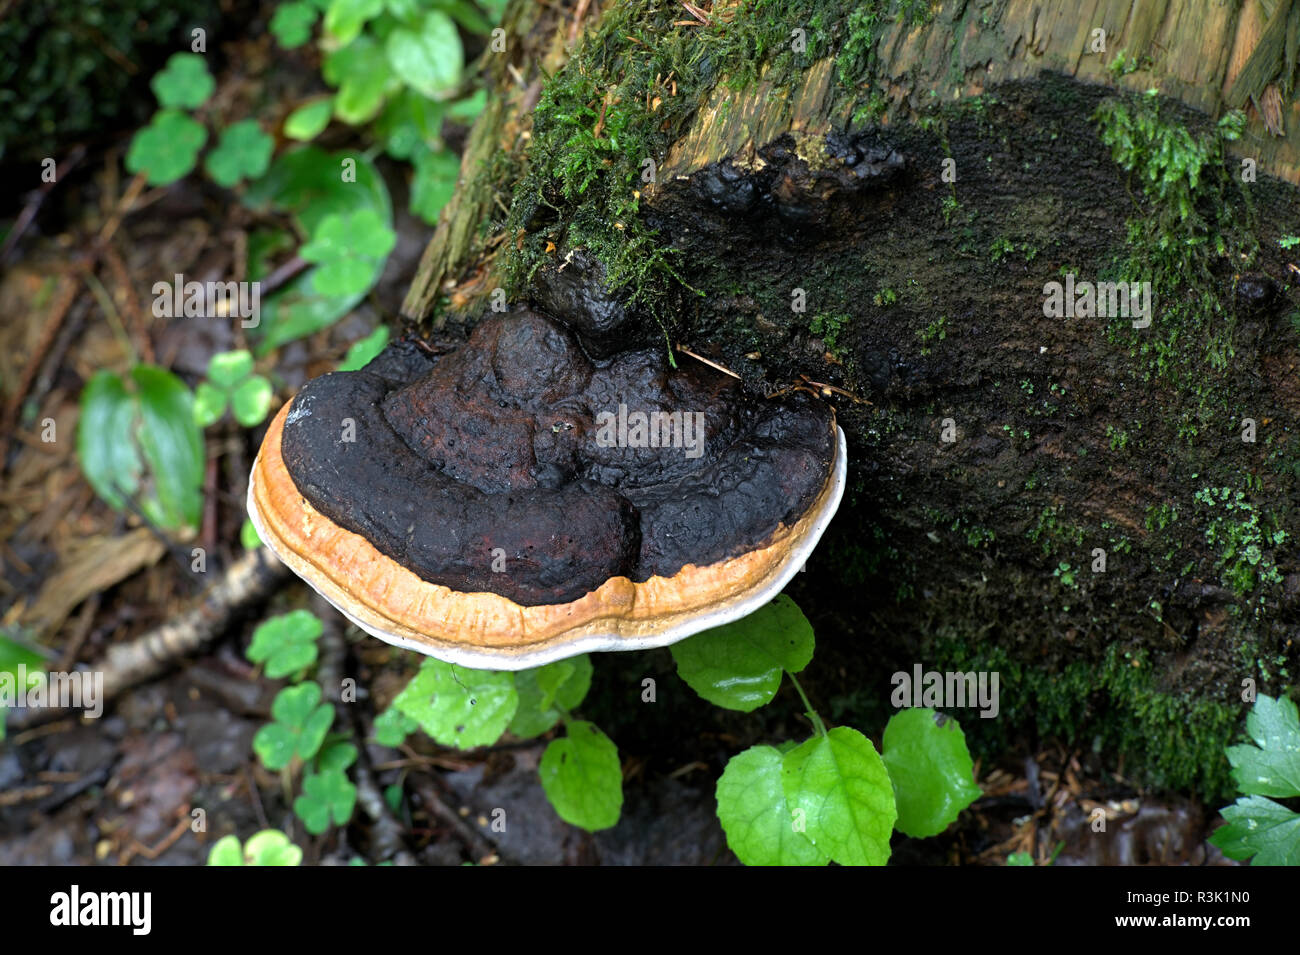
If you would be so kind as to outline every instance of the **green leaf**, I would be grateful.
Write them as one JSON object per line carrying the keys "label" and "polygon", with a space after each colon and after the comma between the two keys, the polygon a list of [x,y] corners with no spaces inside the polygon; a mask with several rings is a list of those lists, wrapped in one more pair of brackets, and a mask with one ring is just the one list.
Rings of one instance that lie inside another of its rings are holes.
{"label": "green leaf", "polygon": [[254,549],[263,545],[255,526],[249,518],[245,518],[241,527],[240,538],[242,546],[248,549]]}
{"label": "green leaf", "polygon": [[1271,865],[1300,866],[1300,815],[1272,800],[1258,795],[1242,796],[1232,805],[1220,811],[1227,823],[1212,834],[1208,841],[1219,848],[1227,857],[1236,860],[1244,860],[1253,856],[1252,865]]}
{"label": "green leaf", "polygon": [[359,752],[356,746],[351,743],[343,741],[327,743],[318,755],[316,762],[317,770],[321,772],[332,771],[344,772],[359,758]]}
{"label": "green leaf", "polygon": [[963,733],[955,720],[949,719],[940,726],[936,721],[937,715],[933,710],[916,708],[899,711],[889,720],[882,738],[882,757],[892,782],[898,816],[896,828],[908,835],[919,838],[937,835],[956,819],[960,812],[982,794],[973,781],[973,765]]}
{"label": "green leaf", "polygon": [[341,45],[347,45],[357,38],[364,24],[384,11],[384,0],[331,0],[325,18],[325,29],[335,37]]}
{"label": "green leaf", "polygon": [[263,132],[256,120],[248,119],[233,124],[224,130],[217,146],[206,158],[205,167],[213,180],[224,187],[233,187],[245,178],[254,179],[264,174],[269,166],[274,144],[272,138]]}
{"label": "green leaf", "polygon": [[220,420],[226,409],[228,397],[225,392],[216,388],[208,382],[201,382],[196,389],[194,405],[194,415],[196,424],[201,428],[205,428]]}
{"label": "green leaf", "polygon": [[269,24],[269,28],[281,46],[287,49],[296,48],[309,40],[319,12],[311,3],[300,0],[297,2],[283,3],[278,7]]}
{"label": "green leaf", "polygon": [[[256,211],[278,210],[294,216],[302,232],[311,235],[322,220],[331,214],[344,214],[367,208],[374,209],[386,224],[392,224],[392,207],[388,191],[375,166],[363,156],[348,152],[328,153],[315,146],[303,146],[276,157],[265,177],[250,185],[243,198],[244,203]],[[355,182],[344,181],[343,174],[346,159],[355,164]]]}
{"label": "green leaf", "polygon": [[825,736],[816,736],[783,756],[783,789],[791,812],[801,812],[795,821],[804,823],[803,835],[840,865],[884,865],[890,856],[889,838],[897,815],[892,787],[887,770],[871,742],[857,730],[838,726]]}
{"label": "green leaf", "polygon": [[1021,851],[1012,853],[1007,856],[1006,866],[1034,866],[1033,856],[1026,852]]}
{"label": "green leaf", "polygon": [[154,495],[143,501],[144,513],[162,527],[198,526],[202,505],[202,484],[204,475],[205,453],[201,430],[195,422],[191,394],[184,384],[167,370],[141,364],[132,369],[131,376],[136,387],[141,421],[137,434],[143,455],[154,478]]}
{"label": "green leaf", "polygon": [[586,721],[574,721],[568,724],[568,736],[554,740],[547,746],[538,768],[543,789],[559,816],[569,823],[592,832],[611,827],[617,823],[623,801],[621,768],[616,746],[598,727]]}
{"label": "green leaf", "polygon": [[216,842],[211,848],[207,861],[207,866],[242,866],[244,861],[240,840],[234,835],[227,835]]}
{"label": "green leaf", "polygon": [[311,240],[298,251],[301,257],[320,266],[315,277],[315,287],[326,295],[345,296],[363,292],[371,286],[382,270],[383,264],[396,243],[396,234],[373,209],[363,209],[348,215],[331,214],[321,221]]}
{"label": "green leaf", "polygon": [[231,396],[232,410],[237,421],[245,427],[253,427],[261,423],[268,414],[273,397],[273,390],[268,380],[260,375],[254,375],[237,386]]}
{"label": "green leaf", "polygon": [[455,24],[447,14],[435,10],[427,13],[416,30],[401,26],[389,34],[386,44],[387,59],[394,73],[410,87],[426,96],[434,98],[454,88],[460,79],[464,63],[463,50]]}
{"label": "green leaf", "polygon": [[119,511],[136,495],[146,463],[153,480],[139,504],[149,519],[165,529],[197,524],[202,501],[204,454],[201,431],[195,420],[191,394],[177,378],[163,369],[138,365],[130,374],[135,393],[128,392],[125,381],[106,370],[94,374],[83,391],[77,437],[78,456],[85,475],[99,496]]}
{"label": "green leaf", "polygon": [[479,116],[486,105],[487,99],[485,90],[479,89],[469,96],[454,103],[448,108],[448,114],[453,118],[470,124]]}
{"label": "green leaf", "polygon": [[338,371],[355,371],[361,369],[377,356],[387,346],[389,339],[389,333],[386,326],[380,325],[367,336],[353,343],[349,348],[344,360],[338,367]]}
{"label": "green leaf", "polygon": [[414,721],[430,736],[440,743],[464,749],[495,743],[506,729],[518,706],[518,696],[511,673],[468,669],[427,657],[416,675],[391,704]]}
{"label": "green leaf", "polygon": [[285,120],[284,131],[287,138],[303,141],[311,141],[327,127],[335,108],[334,96],[328,96],[308,103],[292,112]]}
{"label": "green leaf", "polygon": [[815,642],[811,625],[789,596],[782,595],[745,618],[674,644],[671,648],[681,678],[704,699],[719,706],[748,713],[769,702],[778,690],[784,670],[794,674],[802,670],[812,658]]}
{"label": "green leaf", "polygon": [[744,865],[826,865],[830,857],[795,829],[795,822],[786,799],[783,783],[783,758],[781,752],[772,746],[757,745],[731,758],[717,784],[717,814],[726,835],[728,845]]}
{"label": "green leaf", "polygon": [[483,35],[490,33],[491,25],[473,4],[465,0],[430,0],[429,5],[435,9],[444,11],[449,14],[468,32]]}
{"label": "green leaf", "polygon": [[1245,794],[1282,797],[1300,796],[1300,714],[1295,703],[1287,697],[1274,698],[1261,694],[1247,717],[1247,732],[1257,746],[1237,745],[1226,748],[1227,755],[1240,791]]}
{"label": "green leaf", "polygon": [[92,376],[83,389],[77,435],[77,451],[82,470],[97,495],[117,511],[125,507],[125,500],[136,493],[142,468],[134,436],[136,407],[121,378],[109,371],[99,371]]}
{"label": "green leaf", "polygon": [[327,831],[332,823],[337,826],[343,826],[350,820],[356,803],[357,790],[343,771],[330,769],[305,777],[302,784],[302,794],[293,802],[293,809],[309,833],[320,835]]}
{"label": "green leaf", "polygon": [[332,706],[321,702],[322,691],[318,684],[309,682],[282,689],[272,704],[272,715],[276,722],[260,727],[253,740],[253,749],[268,769],[279,770],[288,765],[295,756],[304,761],[312,758],[318,752],[333,721],[334,713]]}
{"label": "green leaf", "polygon": [[421,95],[410,89],[405,89],[388,101],[382,113],[376,121],[374,132],[384,143],[385,150],[392,158],[406,160],[429,150],[439,143],[443,117],[446,110],[444,105]]}
{"label": "green leaf", "polygon": [[415,152],[414,175],[410,198],[410,211],[430,224],[436,224],[441,209],[451,198],[455,191],[460,169],[459,157],[447,150],[432,151],[424,150]]}
{"label": "green leaf", "polygon": [[323,625],[319,618],[307,610],[300,609],[267,620],[256,628],[245,656],[252,662],[265,665],[266,675],[273,679],[279,679],[302,671],[316,662],[318,653],[317,643],[323,631]]}
{"label": "green leaf", "polygon": [[30,682],[39,679],[39,674],[45,671],[45,658],[27,646],[0,633],[0,673],[7,673],[17,678],[20,666],[26,667]]}
{"label": "green leaf", "polygon": [[555,725],[562,717],[561,709],[572,710],[580,704],[589,690],[593,670],[589,655],[582,655],[542,667],[516,672],[515,683],[519,697],[519,706],[509,726],[510,732],[522,738],[530,738],[541,735]]}
{"label": "green leaf", "polygon": [[254,361],[250,352],[246,348],[215,354],[210,358],[207,371],[208,379],[216,386],[227,392],[253,372]]}
{"label": "green leaf", "polygon": [[296,866],[301,863],[302,851],[299,847],[291,843],[287,835],[277,830],[263,830],[250,838],[244,847],[244,864],[255,866]]}
{"label": "green leaf", "polygon": [[193,109],[203,104],[215,89],[215,83],[202,56],[196,53],[179,52],[170,56],[164,69],[153,77],[150,85],[161,105],[166,108],[182,108]]}
{"label": "green leaf", "polygon": [[348,124],[356,125],[370,120],[380,111],[388,94],[399,89],[399,82],[392,72],[384,49],[369,37],[360,37],[354,42],[330,54],[321,66],[325,80],[338,88],[335,104],[335,115]]}
{"label": "green leaf", "polygon": [[[348,153],[327,153],[310,145],[279,156],[262,179],[250,184],[243,200],[252,208],[261,211],[274,209],[294,215],[302,232],[311,235],[323,219],[331,214],[343,214],[366,208],[375,209],[385,224],[391,223],[391,201],[382,179],[369,159]],[[323,294],[315,286],[316,269],[308,270],[262,302],[262,323],[251,332],[257,336],[257,351],[261,355],[280,345],[328,327],[355,307],[364,297],[365,291],[342,297]],[[351,160],[355,167],[355,183],[342,180],[343,161]]]}
{"label": "green leaf", "polygon": [[198,153],[207,139],[207,131],[202,125],[176,110],[164,109],[155,114],[149,125],[138,131],[133,138],[125,159],[126,168],[133,174],[145,172],[148,183],[155,186],[171,184],[189,173],[196,165]]}
{"label": "green leaf", "polygon": [[390,706],[374,720],[373,728],[375,741],[381,745],[393,748],[399,747],[411,733],[420,728],[419,724],[394,706]]}

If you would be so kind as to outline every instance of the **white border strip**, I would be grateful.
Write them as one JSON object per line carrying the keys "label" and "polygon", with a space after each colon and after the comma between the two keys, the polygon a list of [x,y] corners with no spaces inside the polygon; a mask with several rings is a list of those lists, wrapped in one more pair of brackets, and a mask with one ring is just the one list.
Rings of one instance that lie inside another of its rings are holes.
{"label": "white border strip", "polygon": [[[748,597],[719,610],[707,610],[665,631],[645,637],[630,637],[613,634],[593,634],[551,646],[516,652],[504,649],[494,651],[464,646],[432,646],[380,631],[359,621],[306,578],[301,578],[358,628],[391,645],[468,668],[504,671],[515,671],[541,666],[584,653],[643,650],[667,646],[705,630],[729,623],[748,615],[772,600],[805,565],[837,510],[845,488],[847,471],[847,448],[844,430],[837,425],[837,449],[830,493],[826,495],[804,538],[794,546],[768,584]],[[248,514],[266,547],[276,553],[262,524],[253,497],[256,463],[249,483]]]}

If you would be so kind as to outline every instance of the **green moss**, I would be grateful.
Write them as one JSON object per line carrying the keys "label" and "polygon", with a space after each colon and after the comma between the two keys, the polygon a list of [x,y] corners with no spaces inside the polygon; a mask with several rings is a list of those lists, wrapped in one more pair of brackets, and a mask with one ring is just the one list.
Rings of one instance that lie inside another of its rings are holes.
{"label": "green moss", "polygon": [[1181,411],[1179,433],[1194,441],[1210,413],[1226,406],[1226,370],[1233,353],[1234,316],[1222,281],[1213,271],[1249,267],[1259,247],[1253,235],[1253,212],[1248,193],[1235,184],[1224,163],[1224,143],[1240,137],[1243,115],[1229,112],[1213,129],[1195,134],[1183,120],[1162,115],[1162,103],[1154,90],[1143,95],[1107,98],[1093,114],[1102,142],[1110,148],[1113,160],[1130,174],[1143,199],[1139,213],[1126,223],[1126,247],[1103,272],[1102,279],[1152,283],[1155,312],[1151,329],[1134,329],[1127,323],[1107,322],[1107,333],[1116,344],[1125,345],[1145,367],[1144,380],[1159,379],[1176,388],[1184,387],[1195,397]]}
{"label": "green moss", "polygon": [[1224,747],[1233,741],[1243,711],[1227,692],[1223,701],[1167,692],[1159,684],[1158,672],[1144,652],[1131,652],[1113,644],[1098,662],[1071,662],[1058,672],[1017,662],[1005,649],[950,637],[938,639],[926,665],[943,670],[999,672],[1001,710],[997,720],[962,719],[962,726],[975,751],[991,759],[1005,754],[1009,743],[1028,730],[1036,730],[1040,737],[1087,743],[1112,767],[1122,756],[1125,776],[1156,788],[1193,789],[1209,801],[1227,796],[1232,789]]}
{"label": "green moss", "polygon": [[809,330],[812,334],[823,339],[827,347],[833,351],[837,348],[840,334],[851,319],[850,315],[843,313],[831,314],[817,313],[810,321]]}
{"label": "green moss", "polygon": [[[518,294],[548,257],[563,249],[587,249],[604,266],[608,286],[663,320],[669,292],[684,288],[681,255],[641,220],[641,197],[649,186],[649,164],[659,164],[718,83],[739,91],[762,78],[780,90],[798,84],[818,60],[835,55],[845,95],[853,99],[870,63],[879,24],[887,22],[890,2],[859,4],[848,0],[755,0],[729,10],[730,19],[712,18],[708,24],[675,26],[685,16],[681,7],[656,0],[633,0],[609,6],[599,25],[544,88],[536,108],[526,173],[516,184],[505,229],[512,240],[503,259],[503,275],[510,295]],[[927,22],[930,7],[915,0],[895,0],[896,13],[913,23]]]}

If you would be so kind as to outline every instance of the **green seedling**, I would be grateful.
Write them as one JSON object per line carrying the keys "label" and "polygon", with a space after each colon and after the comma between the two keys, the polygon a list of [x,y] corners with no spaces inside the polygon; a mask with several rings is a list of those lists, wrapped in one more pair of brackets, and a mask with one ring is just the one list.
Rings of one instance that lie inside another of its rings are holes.
{"label": "green seedling", "polygon": [[264,664],[267,677],[278,679],[301,673],[316,662],[318,654],[317,642],[323,631],[322,622],[312,613],[300,609],[265,621],[256,628],[246,654],[251,663]]}
{"label": "green seedling", "polygon": [[201,383],[196,390],[194,408],[195,421],[202,428],[219,421],[229,406],[239,424],[250,428],[261,423],[269,411],[274,391],[266,378],[253,372],[254,361],[250,352],[243,349],[214,355],[209,361],[207,381]]}
{"label": "green seedling", "polygon": [[247,119],[235,123],[224,130],[217,145],[208,155],[205,161],[205,168],[213,180],[220,185],[227,188],[233,187],[245,179],[256,179],[263,175],[269,166],[275,142],[261,128],[255,120]]}
{"label": "green seedling", "polygon": [[260,727],[253,740],[253,748],[267,769],[278,771],[288,766],[295,758],[304,762],[314,757],[321,747],[334,718],[333,706],[321,702],[322,688],[312,681],[280,690],[272,705],[272,715],[275,722]]}
{"label": "green seedling", "polygon": [[201,510],[205,455],[201,432],[194,421],[193,396],[178,378],[162,368],[138,364],[126,378],[105,370],[95,373],[83,389],[77,436],[78,458],[85,476],[99,496],[118,511],[137,498],[145,517],[161,528],[197,527]]}
{"label": "green seedling", "polygon": [[229,835],[217,841],[210,851],[207,864],[211,866],[297,866],[301,864],[302,849],[291,843],[288,836],[277,830],[263,830],[250,837],[247,843],[242,846],[237,836]]}
{"label": "green seedling", "polygon": [[1226,751],[1238,789],[1244,795],[1220,811],[1227,823],[1212,834],[1209,841],[1233,860],[1251,859],[1253,865],[1300,865],[1300,815],[1270,797],[1285,799],[1300,797],[1300,714],[1295,703],[1286,697],[1273,698],[1261,693],[1247,719],[1247,733],[1255,743],[1230,746]]}

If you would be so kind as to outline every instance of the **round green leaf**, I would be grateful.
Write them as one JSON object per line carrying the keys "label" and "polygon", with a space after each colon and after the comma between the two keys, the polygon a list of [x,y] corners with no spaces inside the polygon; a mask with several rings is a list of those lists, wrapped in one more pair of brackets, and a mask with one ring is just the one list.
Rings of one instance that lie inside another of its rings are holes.
{"label": "round green leaf", "polygon": [[812,627],[790,597],[781,596],[743,619],[698,634],[671,647],[680,677],[705,700],[726,708],[749,712],[770,701],[779,687],[783,672],[798,673],[811,661],[815,643]]}
{"label": "round green leaf", "polygon": [[531,738],[542,734],[555,725],[562,717],[562,710],[571,710],[581,703],[589,690],[593,667],[588,655],[582,655],[542,667],[516,672],[515,679],[520,704],[509,726],[510,732],[522,738]]}
{"label": "round green leaf", "polygon": [[973,764],[962,732],[955,720],[948,719],[941,726],[933,709],[905,709],[892,716],[883,732],[882,757],[892,782],[898,815],[896,828],[908,835],[919,838],[937,835],[956,819],[959,812],[980,796],[981,791],[973,780]]}
{"label": "round green leaf", "polygon": [[244,862],[242,846],[238,837],[232,834],[224,837],[217,841],[210,850],[207,862],[207,866],[242,866]]}
{"label": "round green leaf", "polygon": [[296,866],[300,864],[303,850],[291,843],[287,835],[277,830],[263,830],[250,838],[244,848],[245,864],[257,866]]}
{"label": "round green leaf", "polygon": [[254,524],[252,523],[251,519],[245,518],[241,527],[240,538],[242,546],[248,549],[253,549],[262,546],[262,542]]}
{"label": "round green leaf", "polygon": [[275,680],[302,671],[317,660],[317,642],[324,629],[319,618],[307,610],[300,609],[267,620],[256,628],[245,656],[253,663],[266,663],[266,675]]}
{"label": "round green leaf", "polygon": [[250,352],[244,348],[215,354],[210,358],[207,372],[208,378],[214,385],[227,392],[251,373],[255,363]]}
{"label": "round green leaf", "polygon": [[168,59],[165,69],[154,76],[150,85],[162,106],[193,109],[205,102],[215,89],[215,83],[202,56],[192,52],[177,52]]}
{"label": "round green leaf", "polygon": [[454,22],[442,11],[430,11],[424,17],[418,29],[399,27],[389,34],[386,44],[387,59],[395,74],[409,86],[423,95],[434,98],[455,87],[460,79],[464,63],[463,48]]}
{"label": "round green leaf", "polygon": [[295,756],[304,761],[313,757],[319,750],[334,719],[334,709],[327,703],[320,703],[322,692],[318,684],[308,682],[281,690],[272,704],[272,715],[276,722],[261,727],[254,736],[253,749],[268,769],[278,770],[289,764]]}
{"label": "round green leaf", "polygon": [[208,382],[201,382],[196,389],[194,405],[194,415],[196,424],[201,428],[207,427],[218,421],[224,413],[228,401],[226,393],[216,388]]}
{"label": "round green leaf", "polygon": [[253,375],[236,387],[231,397],[232,410],[237,421],[245,427],[253,427],[261,423],[268,414],[273,397],[273,390],[268,380],[260,375]]}
{"label": "round green leaf", "polygon": [[375,718],[373,725],[374,737],[375,741],[381,745],[395,748],[401,745],[410,733],[419,728],[419,724],[394,707],[390,707]]}
{"label": "round green leaf", "polygon": [[897,814],[889,774],[871,742],[857,730],[838,726],[825,736],[816,736],[783,755],[783,787],[788,805],[804,834],[820,850],[842,865],[884,865],[890,856],[889,840]]}
{"label": "round green leaf", "polygon": [[569,823],[592,832],[611,827],[617,823],[623,801],[621,767],[615,744],[594,724],[582,720],[569,723],[567,737],[553,740],[546,748],[539,766],[541,782],[546,795],[560,817]]}
{"label": "round green leaf", "polygon": [[328,830],[331,824],[339,826],[345,825],[351,817],[356,802],[357,790],[342,771],[330,769],[308,776],[303,780],[302,793],[294,802],[293,807],[296,815],[302,820],[307,831],[318,836]]}
{"label": "round green leaf", "polygon": [[180,179],[194,169],[198,154],[207,138],[207,131],[202,125],[177,110],[165,109],[155,114],[149,125],[138,131],[133,138],[125,159],[126,168],[133,173],[145,172],[147,180],[151,185],[167,185]]}
{"label": "round green leaf", "polygon": [[283,48],[290,49],[300,46],[310,38],[318,13],[312,4],[302,0],[295,2],[283,3],[276,10],[269,24],[269,29]]}
{"label": "round green leaf", "polygon": [[335,101],[335,113],[342,121],[354,125],[370,120],[380,111],[388,94],[399,89],[399,82],[393,74],[383,48],[368,36],[364,36],[328,55],[322,65],[322,72],[327,82],[337,86],[338,92]]}
{"label": "round green leaf", "polygon": [[389,340],[389,334],[386,326],[381,325],[364,338],[355,342],[350,346],[344,359],[337,370],[342,371],[355,371],[361,369],[377,356],[386,346]]}
{"label": "round green leaf", "polygon": [[456,187],[460,166],[459,157],[447,150],[431,151],[417,151],[414,164],[415,168],[410,200],[410,210],[430,224],[435,224],[442,208],[451,198]]}
{"label": "round green leaf", "polygon": [[432,658],[424,660],[418,673],[393,701],[393,706],[414,721],[429,735],[440,743],[464,749],[495,743],[506,729],[518,706],[518,696],[511,673],[467,669]]}
{"label": "round green leaf", "polygon": [[728,845],[744,865],[826,865],[830,858],[796,829],[796,821],[787,804],[782,781],[783,755],[774,747],[759,744],[731,758],[717,784],[717,814],[726,835]]}
{"label": "round green leaf", "polygon": [[252,743],[253,750],[267,769],[277,771],[288,765],[294,756],[298,734],[291,728],[279,723],[271,723],[263,726],[255,733]]}
{"label": "round green leaf", "polygon": [[316,100],[299,108],[289,115],[285,121],[284,132],[288,138],[301,141],[309,141],[321,133],[327,126],[335,108],[334,98],[331,96]]}
{"label": "round green leaf", "polygon": [[365,23],[382,13],[385,0],[331,0],[326,13],[325,29],[335,37],[341,45],[347,45],[356,39]]}
{"label": "round green leaf", "polygon": [[256,120],[248,119],[233,124],[222,132],[218,145],[206,156],[205,167],[212,179],[220,185],[230,188],[246,178],[255,179],[264,174],[269,166],[274,144],[272,138],[263,132]]}
{"label": "round green leaf", "polygon": [[379,276],[384,262],[396,243],[396,234],[373,209],[363,209],[348,215],[331,214],[321,221],[309,242],[300,248],[299,255],[305,260],[319,264],[313,279],[315,287],[323,295],[346,296],[365,291]]}

